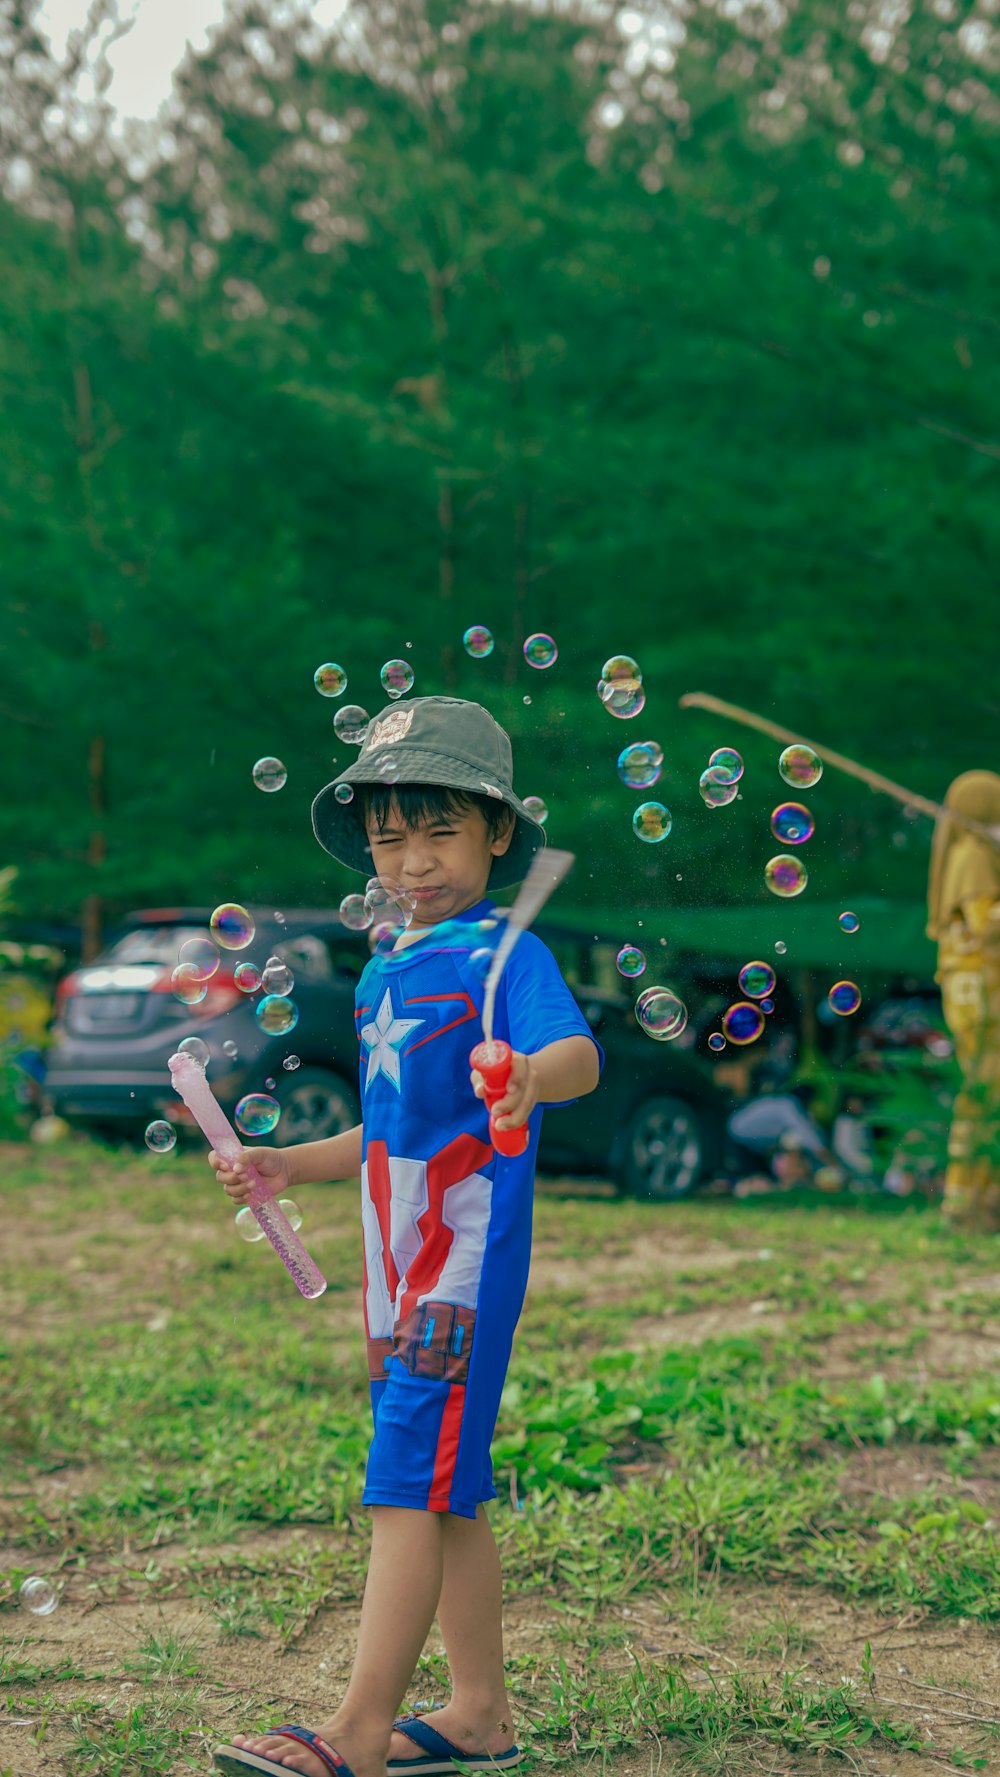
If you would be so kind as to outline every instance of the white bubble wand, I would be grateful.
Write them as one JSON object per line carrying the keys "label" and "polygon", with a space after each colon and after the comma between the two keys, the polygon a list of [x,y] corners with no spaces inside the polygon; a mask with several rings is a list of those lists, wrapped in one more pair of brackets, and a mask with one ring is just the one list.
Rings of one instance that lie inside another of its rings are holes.
{"label": "white bubble wand", "polygon": [[497,987],[504,968],[518,938],[533,922],[539,911],[573,866],[575,854],[547,848],[537,853],[518,895],[507,915],[507,927],[496,949],[487,978],[482,1019],[485,1040],[474,1048],[470,1056],[470,1065],[484,1077],[484,1100],[490,1109],[490,1139],[496,1152],[513,1158],[526,1150],[529,1138],[527,1125],[508,1130],[498,1130],[493,1123],[492,1107],[505,1093],[511,1069],[513,1053],[509,1045],[493,1039],[493,1022]]}
{"label": "white bubble wand", "polygon": [[[252,1164],[247,1164],[247,1175],[252,1187],[247,1203],[258,1225],[304,1297],[314,1300],[325,1292],[327,1283],[285,1215],[271,1196],[267,1183]],[[172,1083],[213,1149],[225,1160],[232,1162],[242,1153],[242,1144],[209,1086],[204,1068],[189,1054],[178,1052],[168,1059]]]}

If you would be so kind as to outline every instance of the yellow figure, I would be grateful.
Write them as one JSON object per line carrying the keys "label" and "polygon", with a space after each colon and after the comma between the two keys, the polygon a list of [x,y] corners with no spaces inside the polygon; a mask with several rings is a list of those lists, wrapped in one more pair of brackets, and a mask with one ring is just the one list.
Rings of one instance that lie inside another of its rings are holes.
{"label": "yellow figure", "polygon": [[938,943],[938,974],[945,1016],[964,1081],[953,1106],[943,1208],[954,1224],[981,1231],[1000,1231],[1000,775],[974,770],[957,778],[946,793],[945,808],[994,829],[996,842],[967,830],[942,814],[935,831],[930,870],[928,935]]}

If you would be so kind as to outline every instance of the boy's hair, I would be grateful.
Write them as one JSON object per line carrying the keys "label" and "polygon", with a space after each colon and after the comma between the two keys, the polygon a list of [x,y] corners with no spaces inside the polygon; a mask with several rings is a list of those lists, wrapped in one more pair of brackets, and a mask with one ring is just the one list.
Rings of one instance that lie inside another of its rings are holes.
{"label": "boy's hair", "polygon": [[461,814],[473,806],[481,811],[491,840],[506,833],[513,820],[512,811],[504,802],[486,795],[435,784],[408,783],[399,785],[383,784],[357,784],[354,802],[355,815],[365,833],[371,815],[379,832],[383,832],[394,805],[407,829],[436,823]]}

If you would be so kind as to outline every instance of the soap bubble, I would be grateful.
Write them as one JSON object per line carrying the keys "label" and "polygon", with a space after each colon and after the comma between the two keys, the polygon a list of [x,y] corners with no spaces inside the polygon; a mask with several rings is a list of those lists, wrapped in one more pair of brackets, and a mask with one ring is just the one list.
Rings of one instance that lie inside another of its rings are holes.
{"label": "soap bubble", "polygon": [[381,668],[380,677],[381,684],[389,697],[394,700],[404,695],[411,690],[414,682],[413,670],[408,663],[400,659],[394,659],[386,662]]}
{"label": "soap bubble", "polygon": [[802,844],[812,836],[815,824],[810,811],[805,805],[795,802],[788,802],[778,805],[771,813],[771,830],[775,838],[784,843]]}
{"label": "soap bubble", "polygon": [[803,892],[808,882],[808,874],[800,859],[789,854],[779,854],[769,860],[765,868],[765,884],[771,892],[781,898],[791,898]]}
{"label": "soap bubble", "polygon": [[844,979],[834,984],[829,991],[827,998],[831,1010],[841,1016],[848,1016],[857,1011],[861,1003],[861,993],[855,983]]}
{"label": "soap bubble", "polygon": [[361,706],[353,704],[344,706],[335,713],[333,724],[334,730],[340,740],[349,745],[360,746],[364,740],[369,722],[369,715]]}
{"label": "soap bubble", "polygon": [[40,1576],[28,1576],[20,1586],[18,1595],[20,1606],[34,1616],[49,1616],[58,1604],[58,1593],[48,1580]]}
{"label": "soap bubble", "polygon": [[787,944],[781,940],[777,940],[775,943],[774,948],[777,954],[784,955],[787,951]]}
{"label": "soap bubble", "polygon": [[635,1012],[638,1021],[645,1032],[658,1041],[672,1040],[681,1034],[687,1023],[688,1013],[684,1002],[670,989],[660,986],[650,986],[643,990],[636,1003]]}
{"label": "soap bubble", "polygon": [[272,1093],[276,1085],[276,1081],[274,1077],[267,1077],[264,1082],[265,1090]]}
{"label": "soap bubble", "polygon": [[532,699],[530,695],[525,695],[522,700],[524,705],[528,706],[532,704]]}
{"label": "soap bubble", "polygon": [[649,751],[653,758],[654,762],[658,768],[662,768],[664,755],[662,749],[656,741],[647,741],[646,743],[642,743]]}
{"label": "soap bubble", "polygon": [[261,986],[265,993],[286,997],[290,994],[294,986],[294,977],[292,971],[282,959],[271,955],[268,959],[261,977]]}
{"label": "soap bubble", "polygon": [[170,1151],[175,1147],[177,1139],[176,1131],[173,1125],[165,1120],[160,1119],[152,1121],[146,1128],[144,1137],[146,1145],[154,1153],[165,1153]]}
{"label": "soap bubble", "polygon": [[771,1014],[774,1010],[774,1002],[770,997],[765,997],[758,1002],[760,1006],[761,1011],[766,1014]]}
{"label": "soap bubble", "polygon": [[224,1054],[231,1059],[236,1059],[239,1055],[238,1045],[231,1038],[224,1041],[222,1046]]}
{"label": "soap bubble", "polygon": [[246,961],[236,966],[234,973],[234,983],[240,991],[248,994],[257,991],[261,984],[261,972],[253,962]]}
{"label": "soap bubble", "polygon": [[394,783],[398,781],[402,768],[401,762],[397,755],[389,753],[384,756],[380,762],[378,768],[379,776],[384,783]]}
{"label": "soap bubble", "polygon": [[211,1051],[209,1046],[204,1040],[197,1036],[189,1036],[182,1040],[178,1045],[177,1053],[187,1055],[198,1065],[203,1068],[207,1067],[211,1057]]}
{"label": "soap bubble", "polygon": [[255,1009],[255,1016],[258,1024],[266,1034],[274,1036],[287,1034],[297,1025],[299,1014],[298,1009],[294,1002],[281,995],[269,994],[260,1000]]}
{"label": "soap bubble", "polygon": [[603,706],[611,715],[619,719],[631,719],[640,714],[645,706],[645,693],[640,680],[623,679],[615,681],[609,681],[601,679],[598,689]]}
{"label": "soap bubble", "polygon": [[552,637],[543,633],[538,633],[531,636],[525,641],[523,649],[524,656],[529,665],[538,669],[550,667],[558,657],[558,649]]}
{"label": "soap bubble", "polygon": [[709,769],[725,773],[727,782],[737,782],[742,777],[744,770],[744,763],[742,757],[734,748],[722,747],[717,749],[711,754],[708,764]]}
{"label": "soap bubble", "polygon": [[848,910],[841,913],[838,918],[838,924],[845,933],[854,934],[859,930],[860,920],[854,912]]}
{"label": "soap bubble", "polygon": [[701,775],[699,781],[699,791],[706,806],[714,808],[727,805],[735,799],[738,793],[738,782],[731,780],[723,769],[709,766]]}
{"label": "soap bubble", "polygon": [[748,998],[761,999],[770,993],[775,985],[776,978],[774,969],[767,962],[756,960],[749,962],[740,969],[738,977],[738,984],[742,993]]}
{"label": "soap bubble", "polygon": [[314,675],[314,683],[318,692],[325,697],[340,697],[347,688],[347,674],[340,664],[329,662],[317,668]]}
{"label": "soap bubble", "polygon": [[633,830],[638,838],[648,843],[658,843],[668,836],[672,827],[672,817],[670,811],[661,803],[654,801],[648,801],[639,805],[634,812],[632,820]]}
{"label": "soap bubble", "polygon": [[256,1242],[265,1238],[264,1231],[259,1225],[249,1205],[243,1205],[236,1213],[234,1225],[241,1238],[249,1243]]}
{"label": "soap bubble", "polygon": [[260,790],[270,793],[279,791],[287,781],[287,769],[280,760],[271,756],[264,756],[256,761],[252,769],[253,781]]}
{"label": "soap bubble", "polygon": [[823,763],[812,748],[804,744],[798,743],[786,747],[780,756],[778,763],[779,773],[786,783],[796,788],[810,787],[818,783],[823,773]]}
{"label": "soap bubble", "polygon": [[494,638],[490,630],[484,626],[476,625],[466,630],[463,636],[463,645],[467,654],[474,658],[484,658],[493,652],[494,644]]}
{"label": "soap bubble", "polygon": [[709,1049],[715,1052],[721,1052],[726,1046],[726,1037],[720,1032],[712,1032],[707,1039]]}
{"label": "soap bubble", "polygon": [[723,1032],[727,1040],[735,1046],[745,1046],[756,1040],[764,1029],[765,1020],[759,1006],[749,1001],[737,1001],[727,1009],[722,1019]]}
{"label": "soap bubble", "polygon": [[632,788],[648,788],[657,782],[661,774],[662,764],[662,752],[657,748],[655,752],[652,743],[633,743],[623,749],[618,758],[617,769],[622,782]]}
{"label": "soap bubble", "polygon": [[278,925],[284,926],[286,923],[285,915],[279,911],[275,911],[273,916],[275,921]]}
{"label": "soap bubble", "polygon": [[478,980],[485,981],[488,975],[494,959],[494,950],[489,947],[480,947],[471,951],[468,959],[469,967]]}
{"label": "soap bubble", "polygon": [[372,924],[373,912],[365,896],[357,893],[345,895],[339,906],[339,912],[342,923],[350,930],[359,931],[365,930]]}
{"label": "soap bubble", "polygon": [[294,1054],[290,1054],[283,1059],[282,1067],[285,1071],[290,1072],[297,1070],[301,1065],[300,1057]]}
{"label": "soap bubble", "polygon": [[607,658],[601,672],[601,680],[607,684],[636,683],[641,684],[643,675],[637,662],[634,658],[624,655],[618,655]]}
{"label": "soap bubble", "polygon": [[254,918],[244,907],[235,903],[224,903],[217,907],[211,916],[210,927],[215,943],[227,950],[242,950],[252,942],[256,931]]}
{"label": "soap bubble", "polygon": [[641,975],[646,967],[646,958],[644,954],[636,945],[626,944],[619,951],[616,958],[616,965],[619,973],[625,978],[635,978]]}
{"label": "soap bubble", "polygon": [[283,1212],[293,1231],[297,1231],[302,1226],[303,1216],[301,1209],[293,1200],[286,1198],[280,1198],[277,1203],[278,1208]]}
{"label": "soap bubble", "polygon": [[544,825],[547,820],[549,812],[547,805],[541,797],[535,796],[528,796],[523,799],[525,811],[540,825]]}
{"label": "soap bubble", "polygon": [[178,954],[178,963],[186,968],[193,977],[200,980],[207,981],[215,974],[220,965],[221,959],[215,945],[206,937],[192,937],[181,944]]}
{"label": "soap bubble", "polygon": [[180,965],[173,970],[171,976],[171,988],[176,999],[187,1006],[197,1004],[205,999],[208,990],[206,982],[192,972],[188,965]]}
{"label": "soap bubble", "polygon": [[234,1113],[235,1126],[245,1135],[255,1137],[270,1133],[277,1125],[281,1112],[279,1102],[268,1094],[258,1092],[246,1094],[237,1104]]}
{"label": "soap bubble", "polygon": [[334,791],[334,796],[336,801],[342,805],[347,805],[354,799],[354,787],[349,783],[345,782],[336,784]]}

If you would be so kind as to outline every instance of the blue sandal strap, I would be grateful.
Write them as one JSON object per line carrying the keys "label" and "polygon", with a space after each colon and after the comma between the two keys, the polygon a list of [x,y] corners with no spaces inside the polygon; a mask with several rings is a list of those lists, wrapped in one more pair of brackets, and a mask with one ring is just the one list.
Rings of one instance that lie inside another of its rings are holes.
{"label": "blue sandal strap", "polygon": [[469,1755],[428,1723],[415,1716],[397,1724],[398,1730],[426,1752],[439,1758],[456,1759],[466,1763]]}
{"label": "blue sandal strap", "polygon": [[[344,1759],[334,1751],[329,1751],[316,1733],[297,1725],[284,1725],[266,1730],[272,1734],[286,1737],[304,1745],[338,1777],[354,1777],[354,1773]],[[296,1777],[293,1770],[289,1777]]]}

